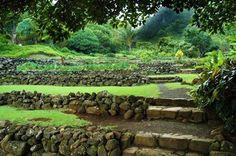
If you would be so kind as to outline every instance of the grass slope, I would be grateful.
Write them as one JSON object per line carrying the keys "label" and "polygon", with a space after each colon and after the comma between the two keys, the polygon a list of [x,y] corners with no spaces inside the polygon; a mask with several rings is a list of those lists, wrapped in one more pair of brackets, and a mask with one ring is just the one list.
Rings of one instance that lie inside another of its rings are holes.
{"label": "grass slope", "polygon": [[96,92],[96,93],[100,91],[106,90],[112,94],[117,95],[131,95],[149,97],[159,97],[160,93],[159,88],[157,84],[150,84],[148,85],[137,86],[127,87],[111,86],[93,87],[87,86],[89,87],[70,87],[54,86],[34,85],[4,85],[0,86],[0,93],[7,92],[16,91],[20,91],[24,90],[33,92],[34,91],[35,91],[47,94],[60,94],[65,95],[70,93],[71,92],[80,92],[85,93],[85,92],[89,93]]}
{"label": "grass slope", "polygon": [[40,55],[51,56],[55,57],[62,56],[67,57],[71,55],[76,55],[76,53],[74,53],[71,51],[63,52],[49,46],[45,45],[28,45],[22,46],[11,44],[4,44],[6,45],[1,45],[0,50],[0,56],[3,57],[11,57],[15,58],[28,57],[32,55]]}
{"label": "grass slope", "polygon": [[[20,109],[8,106],[0,106],[0,120],[7,120],[21,124],[31,123],[32,124],[36,124],[42,126],[50,126],[48,125],[55,126],[65,126],[63,125],[72,126],[84,126],[90,124],[88,121],[79,119],[78,118],[76,115],[62,113],[60,110],[28,110]],[[47,118],[52,120],[44,121],[33,121],[30,119],[34,119],[37,118]]]}

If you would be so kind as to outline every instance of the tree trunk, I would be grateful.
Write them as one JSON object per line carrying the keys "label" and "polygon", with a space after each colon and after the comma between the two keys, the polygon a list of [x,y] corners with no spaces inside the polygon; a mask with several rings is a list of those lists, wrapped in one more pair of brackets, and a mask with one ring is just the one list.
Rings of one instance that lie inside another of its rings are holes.
{"label": "tree trunk", "polygon": [[16,42],[16,35],[17,37],[16,30],[16,24],[17,24],[16,20],[13,20],[12,30],[11,39],[12,43],[15,44]]}

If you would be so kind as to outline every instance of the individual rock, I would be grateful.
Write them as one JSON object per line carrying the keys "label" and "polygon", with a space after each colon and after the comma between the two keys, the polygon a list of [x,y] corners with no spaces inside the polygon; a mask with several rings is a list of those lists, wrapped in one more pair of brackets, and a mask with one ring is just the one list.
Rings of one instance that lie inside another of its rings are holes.
{"label": "individual rock", "polygon": [[35,152],[43,148],[42,144],[35,144],[37,145],[33,145],[30,149],[31,152]]}
{"label": "individual rock", "polygon": [[190,141],[190,138],[181,136],[168,134],[164,134],[159,137],[159,145],[164,148],[167,148],[179,150],[183,150],[187,149]]}
{"label": "individual rock", "polygon": [[134,111],[132,110],[128,110],[124,115],[124,119],[127,119],[125,120],[130,119],[133,117],[134,113]]}
{"label": "individual rock", "polygon": [[98,156],[107,156],[108,154],[104,146],[104,145],[100,146],[98,148]]}
{"label": "individual rock", "polygon": [[119,147],[114,149],[110,152],[109,156],[121,156],[121,151]]}
{"label": "individual rock", "polygon": [[136,156],[136,151],[137,153],[138,149],[137,147],[130,147],[132,148],[128,148],[123,151],[123,156]]}
{"label": "individual rock", "polygon": [[139,133],[135,135],[134,144],[137,145],[151,147],[156,147],[157,145],[157,141],[155,137],[150,133]]}
{"label": "individual rock", "polygon": [[182,109],[182,107],[169,107],[171,108],[166,108],[161,110],[161,117],[164,118],[171,119],[175,119],[177,117],[178,111]]}
{"label": "individual rock", "polygon": [[191,120],[189,121],[196,123],[200,123],[204,121],[205,119],[205,112],[201,111],[203,110],[197,109],[193,109],[192,111]]}
{"label": "individual rock", "polygon": [[97,156],[97,150],[98,150],[96,146],[90,146],[87,150],[87,154],[90,156]]}
{"label": "individual rock", "polygon": [[28,146],[27,148],[27,144],[26,142],[18,141],[8,141],[7,145],[4,147],[3,148],[5,152],[6,150],[6,152],[14,155],[15,156],[20,156],[24,155],[27,150]]}
{"label": "individual rock", "polygon": [[128,147],[132,144],[133,138],[133,134],[129,132],[125,132],[127,133],[123,133],[123,136],[122,134],[120,141],[121,139],[121,145],[122,149],[124,149]]}
{"label": "individual rock", "polygon": [[234,152],[235,149],[234,144],[230,143],[232,142],[226,141],[222,141],[220,150],[226,152]]}
{"label": "individual rock", "polygon": [[189,148],[190,150],[203,153],[207,153],[209,152],[209,148],[212,143],[215,141],[211,139],[204,139],[194,138],[190,141]]}
{"label": "individual rock", "polygon": [[124,112],[128,110],[129,108],[130,110],[130,104],[128,102],[124,102],[119,105],[119,106],[122,112],[123,110]]}
{"label": "individual rock", "polygon": [[119,147],[119,142],[115,139],[110,139],[112,140],[108,140],[105,147],[108,151],[111,151],[116,148]]}
{"label": "individual rock", "polygon": [[211,144],[209,148],[209,151],[216,151],[220,150],[220,143],[219,142],[215,142]]}
{"label": "individual rock", "polygon": [[101,113],[98,107],[94,106],[95,107],[89,107],[86,109],[86,113],[96,115],[100,115]]}
{"label": "individual rock", "polygon": [[134,119],[137,121],[139,121],[143,119],[144,117],[145,116],[141,113],[137,113],[136,115],[135,113]]}
{"label": "individual rock", "polygon": [[148,106],[150,107],[146,110],[147,114],[147,118],[150,119],[160,119],[161,117],[161,111],[163,108],[164,107],[152,106]]}

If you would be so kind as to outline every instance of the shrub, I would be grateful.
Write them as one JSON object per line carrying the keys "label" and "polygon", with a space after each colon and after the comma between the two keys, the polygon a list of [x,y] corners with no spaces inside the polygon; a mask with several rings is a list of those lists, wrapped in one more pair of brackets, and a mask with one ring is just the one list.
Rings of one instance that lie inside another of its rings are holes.
{"label": "shrub", "polygon": [[231,65],[230,61],[225,58],[221,52],[213,52],[208,54],[208,57],[204,58],[204,64],[200,67],[204,70],[200,75],[200,85],[194,90],[191,93],[199,107],[206,108],[211,111],[215,111],[225,124],[225,128],[226,132],[232,133],[236,133],[236,75],[236,68]]}
{"label": "shrub", "polygon": [[75,51],[86,53],[86,54],[98,52],[99,50],[100,44],[98,39],[96,35],[89,29],[84,29],[86,30],[81,30],[77,32],[69,39],[68,40],[68,47],[73,50],[77,50]]}
{"label": "shrub", "polygon": [[37,42],[38,36],[38,28],[34,21],[32,19],[28,18],[25,18],[27,19],[23,19],[20,23],[19,22],[16,28],[17,36],[17,38],[26,43],[33,43]]}
{"label": "shrub", "polygon": [[113,45],[111,40],[112,36],[112,27],[111,27],[108,25],[89,24],[85,27],[91,30],[97,37],[99,41],[100,45],[100,47],[99,51],[103,53],[115,52],[114,47],[114,45]]}
{"label": "shrub", "polygon": [[175,55],[175,56],[179,61],[184,55],[184,54],[182,50],[178,50]]}
{"label": "shrub", "polygon": [[190,27],[186,28],[186,29],[184,33],[185,40],[190,43],[194,46],[198,48],[200,52],[200,56],[202,57],[204,56],[206,52],[212,51],[213,49],[215,50],[219,49],[217,47],[213,47],[213,43],[211,38],[210,35],[209,35],[205,32],[199,30],[198,28],[194,27]]}

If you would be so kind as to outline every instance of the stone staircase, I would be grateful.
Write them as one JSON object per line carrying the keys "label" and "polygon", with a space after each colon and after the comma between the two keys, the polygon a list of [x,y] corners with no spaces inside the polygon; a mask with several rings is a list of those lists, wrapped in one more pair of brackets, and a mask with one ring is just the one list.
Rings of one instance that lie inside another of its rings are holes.
{"label": "stone staircase", "polygon": [[[219,137],[208,136],[211,138],[202,137],[191,135],[168,133],[153,133],[140,131],[135,134],[133,142],[130,147],[125,149],[123,152],[123,156],[209,156],[236,156],[236,146],[224,140]],[[151,103],[146,112],[147,118],[156,120],[157,119],[168,119],[179,120],[185,122],[202,123],[208,120],[207,113],[203,110],[196,108],[192,100],[182,99],[157,99],[156,101]]]}
{"label": "stone staircase", "polygon": [[183,122],[187,122],[200,123],[207,121],[207,116],[204,110],[199,109],[195,107],[194,108],[194,104],[192,100],[180,99],[158,99],[158,100],[151,104],[148,108],[146,112],[148,120],[149,119],[167,119],[178,120]]}
{"label": "stone staircase", "polygon": [[[219,143],[216,140],[207,138],[200,138],[196,136],[188,135],[168,134],[146,133],[140,132],[135,135],[134,142],[133,146],[128,148],[123,151],[123,156],[201,156],[205,155],[218,156],[225,156],[226,152],[224,152],[214,151]],[[235,156],[232,152],[228,154],[233,154],[232,156]]]}
{"label": "stone staircase", "polygon": [[149,107],[147,110],[147,118],[150,119],[169,119],[178,120],[184,122],[190,122],[197,123],[201,123],[206,121],[206,115],[204,111],[200,109],[192,107],[178,107],[160,106],[149,106]]}

